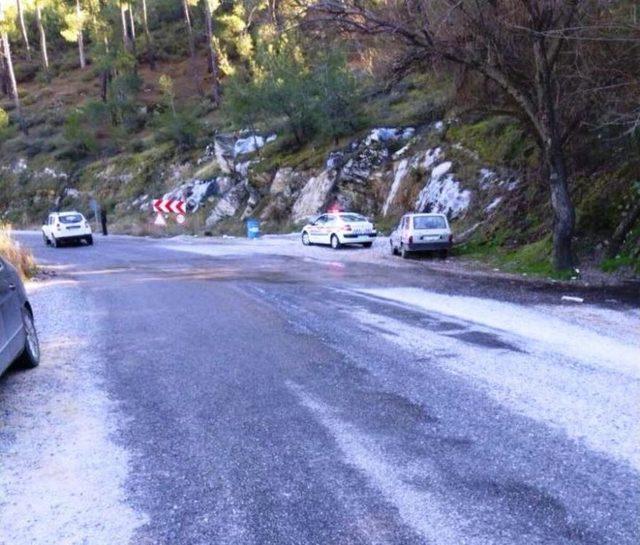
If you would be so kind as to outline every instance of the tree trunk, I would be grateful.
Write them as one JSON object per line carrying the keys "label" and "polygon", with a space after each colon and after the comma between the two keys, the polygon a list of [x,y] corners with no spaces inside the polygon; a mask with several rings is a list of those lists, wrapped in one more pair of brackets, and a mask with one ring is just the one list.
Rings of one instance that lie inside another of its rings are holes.
{"label": "tree trunk", "polygon": [[108,94],[108,84],[109,76],[108,71],[104,70],[100,74],[100,78],[101,98],[102,102],[107,102]]}
{"label": "tree trunk", "polygon": [[195,43],[191,21],[191,19],[187,0],[182,0],[183,10],[186,25],[188,33],[189,52],[191,61],[190,66],[191,77],[196,81],[197,89],[199,94],[203,95],[202,83],[198,73],[195,61],[196,61]]}
{"label": "tree trunk", "polygon": [[78,24],[79,24],[77,36],[78,50],[79,56],[80,68],[83,69],[86,67],[86,62],[84,49],[83,26],[81,23],[82,13],[80,2],[80,0],[76,0],[76,16],[78,19]]}
{"label": "tree trunk", "polygon": [[573,269],[575,262],[572,247],[572,241],[575,224],[575,213],[568,188],[568,179],[565,162],[564,155],[558,144],[551,143],[546,152],[549,171],[549,181],[551,196],[551,202],[554,215],[553,236],[553,251],[552,255],[554,268],[559,271]]}
{"label": "tree trunk", "polygon": [[131,2],[128,2],[128,9],[129,17],[131,44],[132,42],[132,49],[135,56],[137,51],[136,46],[136,37],[135,24],[133,14],[133,7]]}
{"label": "tree trunk", "polygon": [[41,58],[43,67],[48,77],[49,69],[48,51],[47,48],[46,35],[42,20],[41,8],[37,1],[35,5],[36,21],[39,33],[40,40]]}
{"label": "tree trunk", "polygon": [[269,0],[268,5],[269,16],[278,31],[282,31],[282,20],[280,10],[280,0]]}
{"label": "tree trunk", "polygon": [[31,61],[31,50],[25,23],[24,16],[24,11],[21,0],[16,0],[16,4],[17,8],[19,25],[22,38],[25,45],[26,54],[28,61]]}
{"label": "tree trunk", "polygon": [[127,26],[126,9],[126,5],[124,2],[120,2],[121,25],[123,45],[124,48],[127,52],[131,50],[128,31]]}
{"label": "tree trunk", "polygon": [[10,96],[9,79],[7,67],[4,56],[2,42],[0,39],[0,92],[6,96]]}
{"label": "tree trunk", "polygon": [[560,271],[572,269],[575,263],[572,247],[572,241],[575,224],[575,213],[568,187],[568,177],[565,154],[561,135],[555,98],[556,83],[545,36],[537,36],[533,44],[533,50],[535,62],[535,86],[537,109],[536,121],[532,120],[537,125],[539,137],[543,150],[543,154],[548,170],[552,209],[554,214],[552,259],[555,270]]}
{"label": "tree trunk", "polygon": [[638,200],[628,213],[624,217],[616,229],[611,239],[607,254],[608,258],[613,258],[617,256],[621,249],[624,243],[626,238],[631,231],[638,220],[640,220],[640,200]]}
{"label": "tree trunk", "polygon": [[8,76],[10,87],[10,93],[14,101],[20,127],[24,134],[28,134],[28,130],[22,114],[22,110],[13,65],[8,34],[4,30],[0,36],[2,43],[5,64]]}
{"label": "tree trunk", "polygon": [[189,51],[192,61],[195,57],[195,44],[193,32],[189,10],[187,0],[182,0],[183,10],[186,25],[188,33],[189,47]]}
{"label": "tree trunk", "polygon": [[212,75],[212,84],[211,97],[213,105],[217,107],[220,103],[220,78],[218,62],[218,55],[214,43],[212,15],[209,0],[204,0],[205,14],[205,21],[206,35],[208,44],[209,56],[209,70]]}
{"label": "tree trunk", "polygon": [[145,37],[150,66],[151,70],[155,70],[155,53],[153,44],[149,29],[148,22],[147,7],[146,0],[142,0],[142,14],[143,26]]}

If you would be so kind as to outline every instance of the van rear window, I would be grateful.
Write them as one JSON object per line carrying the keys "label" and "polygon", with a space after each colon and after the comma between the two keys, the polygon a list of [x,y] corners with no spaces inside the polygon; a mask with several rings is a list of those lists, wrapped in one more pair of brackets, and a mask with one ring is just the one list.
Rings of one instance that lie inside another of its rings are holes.
{"label": "van rear window", "polygon": [[77,223],[81,222],[83,218],[80,214],[70,214],[66,215],[63,215],[59,216],[59,221],[64,224],[70,224]]}
{"label": "van rear window", "polygon": [[427,229],[445,229],[447,226],[445,221],[443,217],[439,216],[417,216],[413,218],[413,225],[414,229],[418,230]]}

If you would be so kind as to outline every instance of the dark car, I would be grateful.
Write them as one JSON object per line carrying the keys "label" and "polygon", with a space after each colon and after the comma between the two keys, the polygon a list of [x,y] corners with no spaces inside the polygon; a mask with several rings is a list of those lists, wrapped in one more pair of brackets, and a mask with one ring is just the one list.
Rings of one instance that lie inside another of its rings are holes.
{"label": "dark car", "polygon": [[0,257],[0,374],[4,372],[11,364],[15,362],[25,367],[32,368],[38,366],[40,358],[40,349],[31,306],[28,300],[24,286],[16,269]]}

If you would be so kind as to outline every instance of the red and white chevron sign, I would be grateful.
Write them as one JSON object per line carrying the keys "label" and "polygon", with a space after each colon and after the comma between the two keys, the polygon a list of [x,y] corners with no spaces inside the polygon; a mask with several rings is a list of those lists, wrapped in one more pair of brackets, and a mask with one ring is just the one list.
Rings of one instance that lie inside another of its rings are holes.
{"label": "red and white chevron sign", "polygon": [[185,215],[186,213],[186,204],[184,201],[173,199],[154,199],[153,202],[153,208],[155,212],[164,213],[172,213],[176,214]]}

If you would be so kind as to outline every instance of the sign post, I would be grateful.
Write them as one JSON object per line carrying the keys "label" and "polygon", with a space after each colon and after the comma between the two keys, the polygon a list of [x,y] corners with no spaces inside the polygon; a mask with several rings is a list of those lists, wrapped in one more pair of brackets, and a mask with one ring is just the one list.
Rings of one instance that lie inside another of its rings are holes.
{"label": "sign post", "polygon": [[89,202],[89,204],[93,212],[95,224],[95,231],[98,232],[99,230],[99,224],[100,206],[95,198],[91,198]]}

